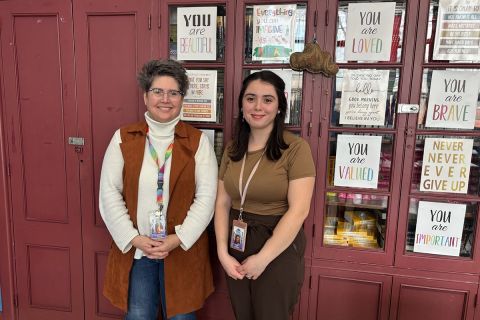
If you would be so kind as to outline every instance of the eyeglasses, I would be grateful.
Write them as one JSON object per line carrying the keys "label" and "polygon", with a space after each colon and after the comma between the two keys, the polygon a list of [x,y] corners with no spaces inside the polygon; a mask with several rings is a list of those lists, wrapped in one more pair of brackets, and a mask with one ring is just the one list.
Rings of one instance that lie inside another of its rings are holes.
{"label": "eyeglasses", "polygon": [[159,88],[152,88],[148,90],[148,91],[153,93],[155,97],[159,98],[163,98],[165,95],[166,94],[169,99],[177,99],[183,96],[185,94],[181,91],[177,90],[166,90]]}

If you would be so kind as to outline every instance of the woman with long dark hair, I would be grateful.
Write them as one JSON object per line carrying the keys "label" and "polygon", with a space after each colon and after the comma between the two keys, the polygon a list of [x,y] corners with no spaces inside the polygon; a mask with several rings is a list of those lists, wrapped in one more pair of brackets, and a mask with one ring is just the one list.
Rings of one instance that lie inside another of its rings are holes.
{"label": "woman with long dark hair", "polygon": [[[238,100],[239,114],[236,126],[236,134],[232,142],[227,145],[220,168],[215,213],[215,225],[218,257],[226,273],[230,297],[236,318],[240,320],[289,319],[298,298],[304,275],[304,260],[305,238],[302,225],[308,214],[314,185],[315,168],[308,142],[303,139],[283,129],[287,108],[287,101],[284,93],[285,85],[282,79],[271,71],[261,71],[249,75],[244,81]],[[243,231],[242,246],[235,246],[235,238],[239,230]]]}

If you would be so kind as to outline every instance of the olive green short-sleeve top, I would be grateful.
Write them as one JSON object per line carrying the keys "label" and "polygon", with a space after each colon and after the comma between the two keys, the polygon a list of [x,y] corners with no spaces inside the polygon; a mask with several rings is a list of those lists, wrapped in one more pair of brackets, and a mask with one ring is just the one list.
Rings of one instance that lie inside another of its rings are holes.
{"label": "olive green short-sleeve top", "polygon": [[[259,166],[250,183],[246,195],[246,199],[243,207],[244,211],[264,215],[283,215],[288,209],[288,200],[287,198],[289,181],[301,178],[315,176],[315,168],[309,144],[302,138],[297,136],[290,132],[285,131],[284,138],[289,147],[282,151],[282,155],[280,159],[276,161],[271,161],[264,155],[262,158],[263,149],[247,153],[243,177],[243,182],[242,191],[253,168],[260,157],[262,157]],[[239,179],[242,164],[242,160],[236,162],[232,161],[228,155],[228,146],[223,155],[219,172],[219,179],[224,182],[224,186],[232,201],[232,207],[237,210],[240,208]]]}

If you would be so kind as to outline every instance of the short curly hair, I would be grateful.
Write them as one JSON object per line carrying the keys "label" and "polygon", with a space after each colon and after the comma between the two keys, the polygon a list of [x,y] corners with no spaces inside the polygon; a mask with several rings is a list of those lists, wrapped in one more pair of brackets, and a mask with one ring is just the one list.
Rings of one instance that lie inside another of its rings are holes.
{"label": "short curly hair", "polygon": [[187,91],[189,86],[189,82],[187,73],[184,67],[179,63],[173,60],[152,60],[145,63],[140,71],[137,76],[138,83],[141,89],[146,93],[151,87],[152,83],[156,77],[163,76],[169,76],[175,79],[179,86],[179,92],[180,90],[183,96]]}

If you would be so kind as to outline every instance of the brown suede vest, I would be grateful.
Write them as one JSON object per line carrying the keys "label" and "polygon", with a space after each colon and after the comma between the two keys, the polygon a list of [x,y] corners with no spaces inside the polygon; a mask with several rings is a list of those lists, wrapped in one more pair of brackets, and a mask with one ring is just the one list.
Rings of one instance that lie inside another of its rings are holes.
{"label": "brown suede vest", "polygon": [[[206,299],[214,290],[209,255],[207,234],[205,231],[193,246],[187,252],[179,247],[171,251],[165,261],[165,284],[167,308],[167,317],[200,309]],[[194,199],[195,193],[195,154],[198,148],[201,132],[191,126],[180,121],[175,128],[175,133],[170,176],[169,198],[167,229],[169,234],[175,233],[174,227],[182,223]],[[120,145],[124,160],[123,181],[123,194],[133,225],[137,226],[137,207],[139,178],[144,154],[147,126],[146,122],[139,122],[120,129],[122,141]],[[108,259],[103,292],[112,304],[127,312],[128,298],[129,277],[134,255],[135,247],[124,255],[113,242]]]}

